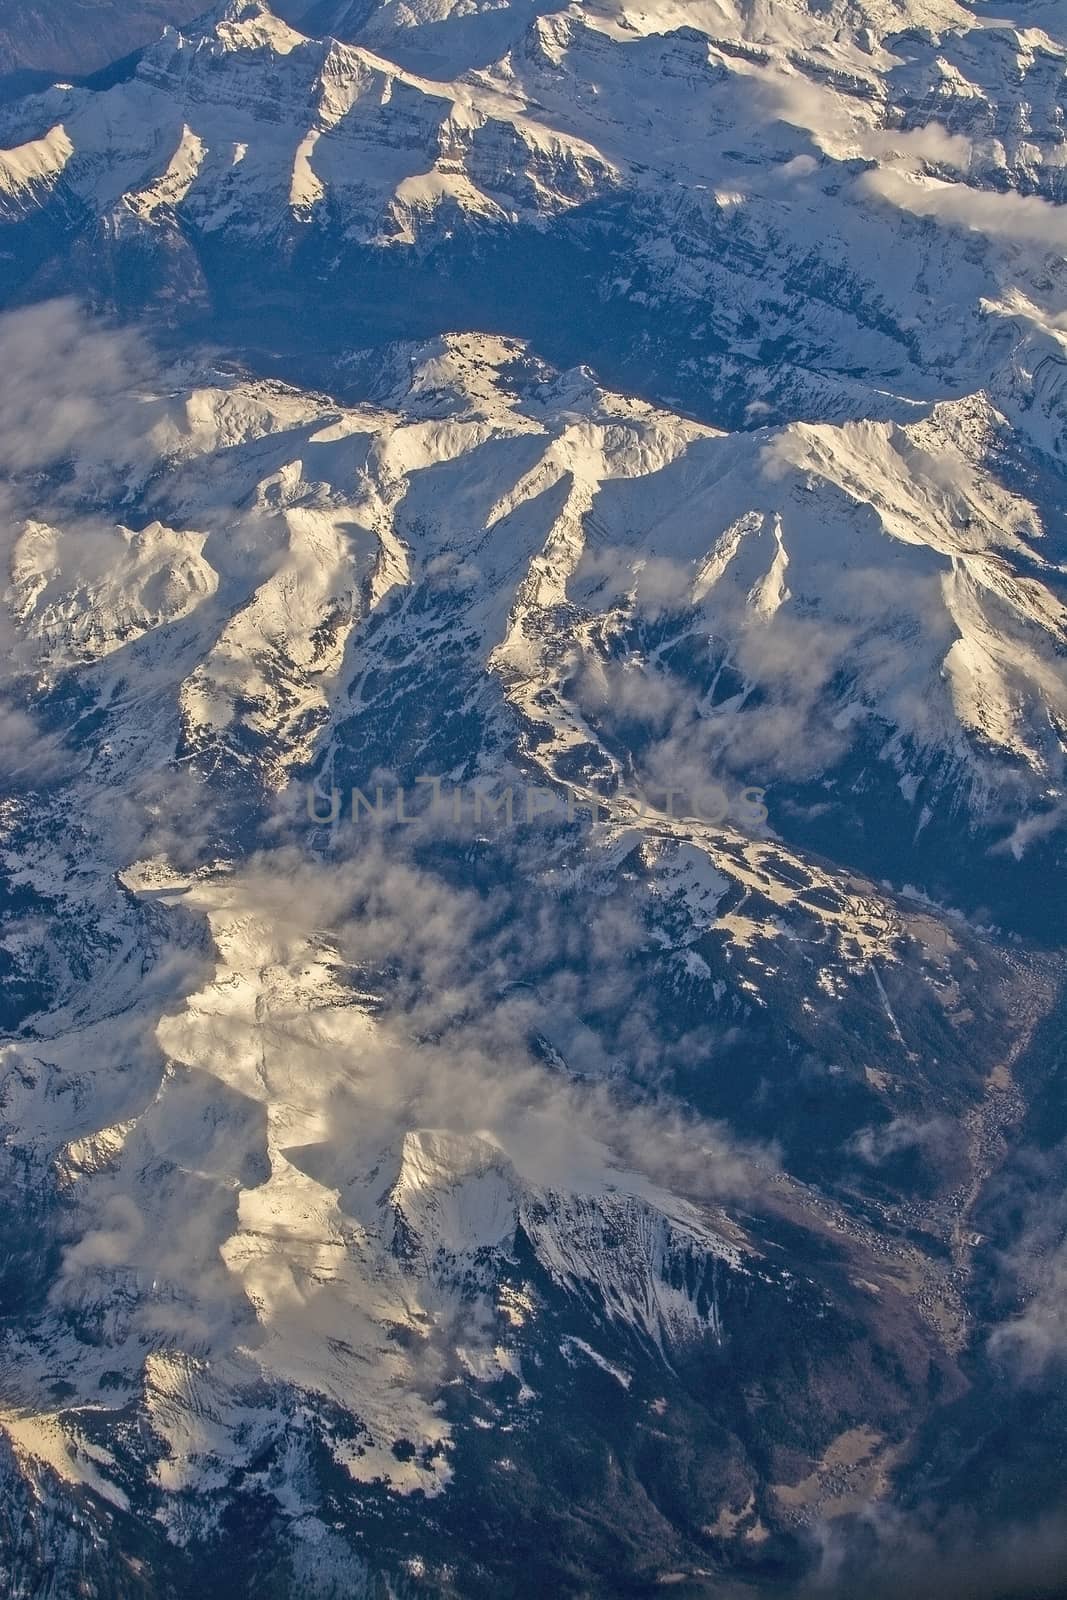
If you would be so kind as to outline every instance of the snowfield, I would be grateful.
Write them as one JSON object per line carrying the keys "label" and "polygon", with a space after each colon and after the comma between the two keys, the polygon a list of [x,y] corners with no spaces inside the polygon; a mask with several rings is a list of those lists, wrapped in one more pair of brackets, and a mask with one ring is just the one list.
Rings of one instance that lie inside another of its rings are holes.
{"label": "snowfield", "polygon": [[[829,1523],[896,1509],[945,1405],[962,1440],[1001,1380],[1004,1342],[1044,1340],[1062,1247],[1033,1225],[1034,1289],[989,1292],[1013,1244],[996,1196],[1043,1106],[1061,984],[1067,694],[1067,41],[1058,5],[774,0],[575,4],[233,0],[162,35],[114,73],[0,105],[0,731],[7,759],[0,799],[0,1164],[10,1222],[0,1343],[0,1476],[23,1531],[0,1560],[11,1595],[199,1593],[226,1548],[239,1593],[337,1594],[614,1595],[624,1582],[808,1572]],[[390,816],[351,815],[352,792],[389,795]],[[1029,1194],[1059,1137],[1051,1130],[1016,1188]],[[559,801],[506,817],[506,790]]]}

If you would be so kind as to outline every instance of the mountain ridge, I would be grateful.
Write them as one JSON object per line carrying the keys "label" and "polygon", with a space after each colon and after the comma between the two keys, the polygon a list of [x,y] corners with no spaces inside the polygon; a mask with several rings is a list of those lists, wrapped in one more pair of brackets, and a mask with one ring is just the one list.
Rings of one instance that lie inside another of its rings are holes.
{"label": "mountain ridge", "polygon": [[[1053,7],[853,4],[285,5],[233,0],[148,42],[118,71],[0,106],[0,475],[3,590],[0,1120],[10,1238],[0,1281],[0,1571],[19,1600],[81,1582],[95,1596],[613,1597],[679,1590],[853,1594],[878,1569],[907,1593],[916,1564],[974,1572],[992,1529],[1044,1515],[1057,1515],[1055,1459],[1066,1433],[1055,1330],[1062,1272],[1060,1053],[1066,655],[1064,44]],[[1004,1595],[1040,1565],[1011,1554]]]}

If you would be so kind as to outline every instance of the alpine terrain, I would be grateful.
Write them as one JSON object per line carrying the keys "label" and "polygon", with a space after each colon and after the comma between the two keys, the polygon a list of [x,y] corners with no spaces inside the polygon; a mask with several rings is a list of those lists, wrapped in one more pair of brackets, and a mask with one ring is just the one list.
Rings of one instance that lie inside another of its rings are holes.
{"label": "alpine terrain", "polygon": [[3,7],[0,94],[0,1184],[0,1589],[15,1600],[614,1600],[621,1596],[1048,1597],[1067,1595],[1067,1121],[1064,988],[1067,956],[1067,12],[1051,0],[345,0],[109,5]]}

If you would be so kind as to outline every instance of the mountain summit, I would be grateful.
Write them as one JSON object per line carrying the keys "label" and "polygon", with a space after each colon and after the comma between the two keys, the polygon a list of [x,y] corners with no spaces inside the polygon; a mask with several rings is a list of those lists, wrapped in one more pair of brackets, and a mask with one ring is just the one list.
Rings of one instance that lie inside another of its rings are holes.
{"label": "mountain summit", "polygon": [[70,72],[0,106],[0,481],[3,786],[0,792],[0,1168],[8,1226],[0,1282],[0,1573],[12,1597],[491,1600],[737,1593],[853,1595],[884,1571],[886,1593],[1054,1594],[1061,1555],[1065,1120],[1061,1103],[1067,720],[1067,196],[1063,155],[1067,40],[1055,5],[718,3],[227,3],[200,17],[136,6],[114,31],[108,71]]}

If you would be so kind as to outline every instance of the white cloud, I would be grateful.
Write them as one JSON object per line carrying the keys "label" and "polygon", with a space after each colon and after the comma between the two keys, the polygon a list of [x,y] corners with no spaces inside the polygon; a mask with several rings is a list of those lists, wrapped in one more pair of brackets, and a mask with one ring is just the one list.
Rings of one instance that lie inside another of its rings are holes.
{"label": "white cloud", "polygon": [[90,319],[74,300],[58,300],[0,316],[0,369],[5,374],[0,394],[0,469],[13,474],[43,469],[71,459],[77,474],[87,475],[104,462],[123,459],[129,447],[139,405],[136,390],[154,370],[150,352],[139,336]]}
{"label": "white cloud", "polygon": [[864,174],[858,182],[867,194],[918,216],[923,216],[997,237],[1048,247],[1067,254],[1067,206],[1057,205],[1038,197],[978,189],[963,183],[952,183],[886,168],[880,168]]}

